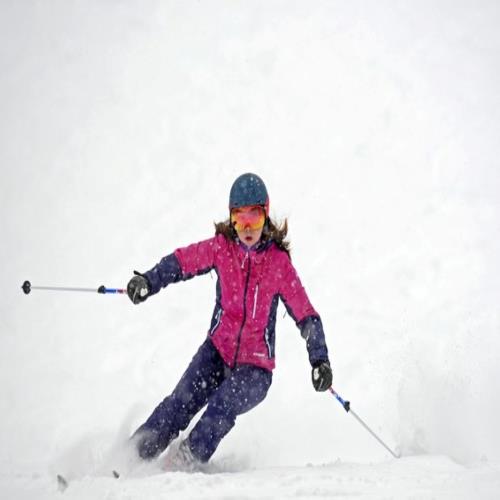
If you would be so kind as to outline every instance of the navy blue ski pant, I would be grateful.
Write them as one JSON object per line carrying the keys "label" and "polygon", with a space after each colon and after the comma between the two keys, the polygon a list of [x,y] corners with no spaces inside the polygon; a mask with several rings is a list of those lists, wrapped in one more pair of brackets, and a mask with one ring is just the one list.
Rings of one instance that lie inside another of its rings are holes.
{"label": "navy blue ski pant", "polygon": [[162,453],[178,435],[180,431],[185,430],[194,416],[207,404],[207,408],[187,438],[190,449],[195,458],[202,462],[208,461],[215,451],[221,440],[233,428],[237,416],[250,410],[263,401],[272,382],[272,373],[262,368],[249,365],[242,365],[232,369],[226,366],[211,340],[207,338],[195,355],[171,395],[165,398],[156,408],[144,424],[133,435],[140,458],[151,459]]}

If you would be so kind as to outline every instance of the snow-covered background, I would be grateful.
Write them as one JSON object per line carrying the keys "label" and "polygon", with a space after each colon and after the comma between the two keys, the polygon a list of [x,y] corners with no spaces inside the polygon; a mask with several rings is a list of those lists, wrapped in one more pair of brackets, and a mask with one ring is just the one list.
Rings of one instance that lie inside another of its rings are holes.
{"label": "snow-covered background", "polygon": [[[23,1],[0,0],[0,256],[3,288],[0,304],[0,497],[50,498],[58,494],[54,475],[61,472],[75,481],[65,493],[76,498],[174,498],[330,497],[355,494],[369,498],[392,492],[396,498],[494,498],[500,488],[500,164],[500,8],[497,1],[348,2],[328,1]],[[241,419],[213,457],[219,476],[171,474],[114,481],[95,473],[110,449],[148,416],[150,411],[173,387],[207,332],[214,299],[215,278],[208,275],[171,287],[138,308],[123,297],[34,291],[26,297],[19,288],[26,278],[36,285],[125,287],[133,269],[146,270],[177,247],[212,236],[213,222],[226,218],[228,191],[235,177],[248,170],[260,174],[268,186],[273,217],[289,219],[293,259],[312,301],[323,319],[334,368],[334,387],[392,447],[399,447],[405,457],[396,463],[330,396],[313,392],[304,344],[292,320],[281,312],[277,327],[277,368],[267,400]]]}

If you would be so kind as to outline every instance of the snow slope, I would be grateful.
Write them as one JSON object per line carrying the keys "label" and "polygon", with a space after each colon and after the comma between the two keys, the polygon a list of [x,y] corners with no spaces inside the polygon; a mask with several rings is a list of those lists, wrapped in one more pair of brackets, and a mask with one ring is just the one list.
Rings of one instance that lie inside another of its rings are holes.
{"label": "snow slope", "polygon": [[[265,498],[357,496],[369,498],[496,498],[500,474],[500,402],[498,396],[500,337],[500,188],[498,131],[500,122],[500,13],[496,1],[426,1],[417,3],[316,1],[196,2],[56,1],[0,2],[0,220],[4,291],[0,303],[0,429],[1,498],[53,498],[57,493],[56,473],[71,478],[64,495],[73,498],[150,498],[165,494],[177,498]],[[273,217],[289,219],[294,264],[323,320],[332,357],[335,388],[388,443],[404,453],[396,462],[330,396],[312,391],[305,347],[292,320],[279,311],[277,330],[278,365],[267,401],[242,418],[218,450],[211,473],[125,475],[118,480],[102,475],[106,457],[172,388],[206,333],[213,305],[215,278],[208,275],[174,286],[137,308],[122,296],[41,292],[25,297],[19,286],[27,278],[35,285],[124,287],[134,269],[146,270],[174,248],[211,236],[214,222],[225,218],[229,185],[243,171],[255,171],[267,181]]]}
{"label": "snow slope", "polygon": [[87,477],[69,484],[67,488],[60,488],[47,477],[24,478],[20,477],[11,478],[5,488],[5,498],[36,498],[42,500],[57,497],[59,493],[64,493],[64,499],[113,498],[139,499],[174,498],[233,499],[274,499],[303,498],[325,499],[340,498],[382,499],[393,498],[399,499],[434,498],[455,500],[475,498],[497,499],[500,486],[499,470],[485,466],[466,469],[444,457],[421,457],[404,458],[392,463],[367,464],[338,463],[305,467],[272,467],[258,470],[246,469],[242,471],[223,472],[219,470],[209,473],[159,473],[135,478]]}

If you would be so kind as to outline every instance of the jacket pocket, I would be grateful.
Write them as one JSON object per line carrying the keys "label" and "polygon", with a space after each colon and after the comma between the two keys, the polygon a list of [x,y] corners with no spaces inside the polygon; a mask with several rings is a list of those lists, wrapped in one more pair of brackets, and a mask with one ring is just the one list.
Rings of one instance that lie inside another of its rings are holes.
{"label": "jacket pocket", "polygon": [[222,307],[218,306],[214,311],[214,312],[211,323],[209,333],[210,336],[213,336],[220,324],[223,311]]}

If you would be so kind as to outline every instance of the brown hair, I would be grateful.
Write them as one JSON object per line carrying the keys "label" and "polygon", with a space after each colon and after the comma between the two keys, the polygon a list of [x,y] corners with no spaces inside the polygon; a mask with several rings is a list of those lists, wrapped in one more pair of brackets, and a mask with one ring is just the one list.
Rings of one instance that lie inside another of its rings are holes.
{"label": "brown hair", "polygon": [[[286,238],[288,231],[288,221],[286,219],[280,224],[267,217],[263,230],[261,238],[262,242],[274,241],[278,247],[289,255],[290,255],[290,243]],[[232,225],[229,219],[222,222],[214,223],[216,235],[221,234],[228,240],[236,241],[237,237],[237,233],[235,229]]]}

